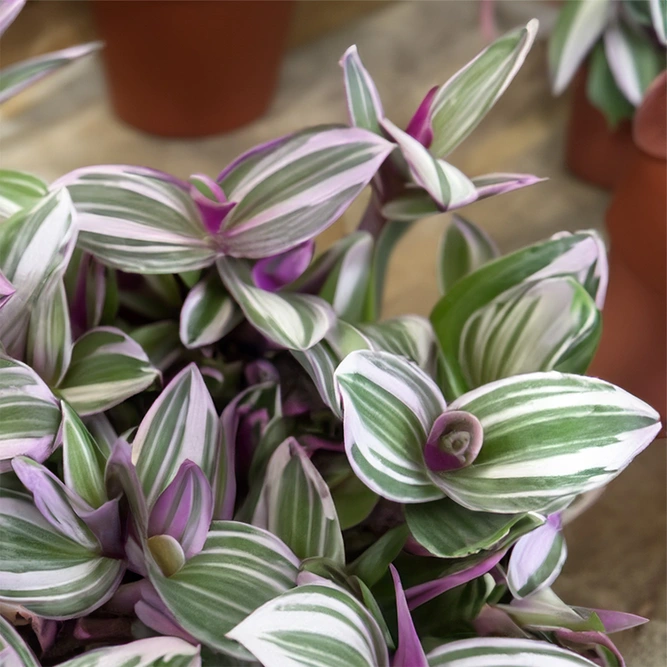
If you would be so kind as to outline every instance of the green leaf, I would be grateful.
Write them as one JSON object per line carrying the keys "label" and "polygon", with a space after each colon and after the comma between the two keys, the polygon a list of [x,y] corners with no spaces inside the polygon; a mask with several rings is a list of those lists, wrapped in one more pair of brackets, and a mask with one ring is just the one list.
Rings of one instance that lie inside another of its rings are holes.
{"label": "green leaf", "polygon": [[348,566],[347,570],[350,576],[356,576],[368,586],[373,587],[385,574],[389,566],[402,550],[409,535],[408,525],[403,524],[391,529],[383,535],[354,561]]}
{"label": "green leaf", "polygon": [[269,601],[234,628],[227,636],[240,642],[266,667],[290,664],[306,664],[312,667],[387,667],[389,662],[386,644],[381,630],[369,612],[351,594],[332,584],[306,584]]}
{"label": "green leaf", "polygon": [[184,352],[179,335],[179,328],[177,323],[169,320],[156,322],[139,327],[130,332],[130,337],[140,345],[148,357],[152,365],[163,373],[182,356]]}
{"label": "green leaf", "polygon": [[63,620],[86,615],[99,607],[110,598],[122,579],[124,568],[122,561],[99,556],[60,534],[48,523],[31,503],[17,498],[1,498],[0,503],[0,570],[4,573],[0,579],[0,601],[23,606],[30,611],[43,617]]}
{"label": "green leaf", "polygon": [[73,347],[71,361],[69,368],[58,388],[60,395],[82,416],[104,411],[145,390],[159,377],[159,371],[153,367],[143,349],[125,333],[113,327],[100,327],[87,332],[77,340]]}
{"label": "green leaf", "polygon": [[499,251],[491,239],[482,229],[458,216],[454,215],[452,221],[443,237],[439,252],[438,279],[441,294],[445,294],[461,278],[471,273],[489,261],[499,256]]}
{"label": "green leaf", "polygon": [[536,36],[538,25],[537,20],[531,20],[525,27],[508,33],[495,41],[441,87],[436,94],[431,105],[431,118],[433,130],[433,141],[429,149],[435,157],[442,158],[451,152],[468,136],[484,117],[509,85],[525,60]]}
{"label": "green leaf", "polygon": [[415,540],[433,555],[442,558],[461,558],[488,549],[507,546],[517,539],[523,534],[539,526],[544,522],[544,518],[536,514],[497,514],[470,511],[447,497],[443,499],[423,504],[405,506],[405,517],[411,533]]}
{"label": "green leaf", "polygon": [[249,658],[248,652],[225,635],[261,605],[295,586],[299,561],[279,539],[264,530],[238,522],[214,521],[202,551],[191,559],[173,576],[165,577],[155,565],[151,565],[149,573],[151,581],[164,603],[182,627],[209,648],[240,658]]}
{"label": "green leaf", "polygon": [[28,173],[4,169],[0,169],[0,221],[4,220],[21,210],[31,208],[42,198],[48,194],[48,185],[41,179]]}
{"label": "green leaf", "polygon": [[0,659],[4,667],[40,667],[39,663],[30,649],[18,633],[10,623],[0,615]]}
{"label": "green leaf", "polygon": [[341,529],[329,488],[303,449],[294,438],[288,438],[276,450],[269,461],[261,494],[252,521],[253,525],[266,529],[279,538],[291,549],[298,558],[325,557],[341,565],[345,564],[345,554]]}
{"label": "green leaf", "polygon": [[308,349],[320,341],[334,323],[334,313],[330,306],[322,299],[308,295],[296,294],[285,292],[276,293],[263,290],[253,285],[249,265],[245,261],[226,257],[218,260],[217,265],[222,279],[252,325],[272,341],[289,349],[302,350]]}

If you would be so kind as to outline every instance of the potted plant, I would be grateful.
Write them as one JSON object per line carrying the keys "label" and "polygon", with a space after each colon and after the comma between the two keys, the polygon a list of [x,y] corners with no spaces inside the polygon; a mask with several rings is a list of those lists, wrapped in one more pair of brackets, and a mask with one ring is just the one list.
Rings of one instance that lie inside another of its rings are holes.
{"label": "potted plant", "polygon": [[249,123],[264,114],[273,99],[285,47],[294,3],[290,0],[231,0],[217,1],[195,0],[94,0],[91,5],[98,32],[105,45],[103,56],[111,102],[117,115],[132,126],[152,134],[174,137],[195,137],[221,133]]}
{"label": "potted plant", "polygon": [[[528,174],[465,175],[444,158],[469,135],[513,79],[531,46],[537,27],[534,22],[502,37],[424,100],[404,131],[387,119],[377,90],[353,46],[341,59],[351,125],[309,128],[249,150],[212,178],[198,174],[186,181],[143,167],[110,165],[81,168],[48,185],[18,171],[1,174],[5,195],[16,210],[0,226],[0,268],[3,273],[0,324],[0,656],[14,666],[64,666],[288,664],[414,667],[420,665],[620,665],[623,661],[607,634],[646,621],[631,614],[568,606],[550,590],[567,556],[561,527],[650,443],[660,426],[655,410],[616,386],[583,375],[597,347],[607,276],[605,248],[595,232],[565,233],[501,258],[487,236],[472,223],[455,217],[441,244],[442,291],[430,320],[414,316],[379,320],[384,274],[395,241],[416,219],[535,183]],[[369,182],[374,194],[359,229],[313,260],[313,238],[334,221]]]}
{"label": "potted plant", "polygon": [[559,95],[574,81],[573,103],[566,145],[566,163],[573,173],[590,182],[610,189],[617,181],[632,148],[630,122],[648,87],[665,67],[666,24],[666,6],[659,0],[565,0],[549,42],[549,62],[554,94]]}

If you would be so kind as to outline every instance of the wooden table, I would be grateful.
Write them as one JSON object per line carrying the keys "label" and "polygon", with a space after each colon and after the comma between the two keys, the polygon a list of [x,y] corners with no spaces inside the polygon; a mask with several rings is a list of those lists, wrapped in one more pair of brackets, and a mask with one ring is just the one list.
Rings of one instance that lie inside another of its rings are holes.
{"label": "wooden table", "polygon": [[[291,51],[283,67],[280,89],[268,116],[230,135],[195,141],[162,140],[141,134],[115,120],[107,103],[99,61],[86,61],[3,106],[0,127],[0,167],[35,171],[50,180],[73,168],[96,163],[130,163],[148,165],[185,177],[199,171],[215,176],[233,157],[253,145],[304,126],[344,120],[345,108],[338,58],[350,44],[356,43],[382,94],[385,109],[396,124],[405,124],[428,88],[444,81],[483,47],[477,26],[475,2],[411,2],[392,4],[322,39]],[[666,664],[665,563],[665,441],[657,441],[608,489],[597,505],[566,530],[571,555],[555,589],[569,602],[579,605],[624,610],[652,617],[652,623],[617,637],[631,667],[662,667]],[[602,227],[607,194],[577,181],[563,170],[562,149],[568,99],[553,99],[548,91],[544,44],[537,44],[521,73],[491,114],[451,158],[468,175],[497,171],[529,172],[549,177],[549,182],[467,207],[464,214],[488,230],[504,252],[548,236],[556,231]],[[448,216],[439,216],[420,223],[404,238],[392,262],[384,314],[414,312],[427,315],[438,296],[435,279],[435,248]],[[360,206],[355,207],[322,236],[321,248],[355,226]]]}

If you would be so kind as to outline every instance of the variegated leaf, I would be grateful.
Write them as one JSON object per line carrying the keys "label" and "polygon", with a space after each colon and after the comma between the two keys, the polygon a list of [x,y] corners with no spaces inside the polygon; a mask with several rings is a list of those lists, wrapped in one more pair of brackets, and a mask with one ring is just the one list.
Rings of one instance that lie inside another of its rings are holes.
{"label": "variegated leaf", "polygon": [[544,641],[517,638],[495,637],[483,637],[453,641],[431,651],[427,656],[430,667],[465,667],[483,660],[484,667],[523,667],[528,665],[543,667],[594,667],[594,663],[583,657]]}
{"label": "variegated leaf", "polygon": [[29,86],[76,60],[97,51],[101,46],[101,42],[92,42],[71,47],[42,55],[22,61],[4,68],[0,72],[0,105]]}
{"label": "variegated leaf", "polygon": [[585,373],[597,347],[601,330],[601,317],[593,299],[577,281],[568,276],[523,283],[506,291],[472,314],[465,324],[460,338],[459,361],[468,387],[474,388],[496,380],[524,373],[562,369],[561,363],[568,365],[566,370],[576,373]]}
{"label": "variegated leaf", "polygon": [[143,487],[149,509],[176,475],[182,463],[187,459],[198,465],[212,484],[218,443],[219,429],[217,412],[200,372],[194,364],[190,364],[174,377],[150,408],[140,424],[133,442],[132,459]]}
{"label": "variegated leaf", "polygon": [[523,514],[497,514],[470,511],[448,498],[431,502],[414,505],[406,505],[405,510],[407,524],[415,540],[431,554],[440,558],[462,558],[492,548],[505,548],[526,533],[544,524],[544,518],[535,513]]}
{"label": "variegated leaf", "polygon": [[220,258],[217,263],[222,280],[252,325],[268,338],[274,342],[289,349],[302,350],[308,349],[320,341],[334,323],[335,316],[330,306],[323,300],[314,296],[284,292],[277,293],[266,291],[256,287],[252,284],[249,265],[246,261],[230,258]]}
{"label": "variegated leaf", "polygon": [[610,68],[616,82],[626,99],[636,107],[641,104],[645,91],[665,67],[664,51],[657,49],[638,28],[619,22],[614,22],[605,32],[604,37],[605,55]]}
{"label": "variegated leaf", "polygon": [[200,647],[191,644],[179,638],[162,636],[143,639],[118,646],[112,646],[89,651],[79,656],[62,663],[59,667],[130,667],[195,667],[201,667]]}
{"label": "variegated leaf", "polygon": [[109,165],[75,170],[58,180],[56,185],[67,187],[77,212],[80,228],[79,245],[107,265],[130,272],[149,274],[166,274],[198,269],[212,264],[217,253],[186,183],[158,171],[123,165]]}
{"label": "variegated leaf", "polygon": [[162,600],[181,626],[205,646],[228,655],[249,659],[249,654],[244,648],[225,635],[261,605],[295,586],[299,561],[279,539],[264,530],[237,522],[213,521],[202,552],[190,559],[178,572],[166,578],[154,564],[150,568],[150,578]]}
{"label": "variegated leaf", "polygon": [[259,258],[278,254],[314,237],[333,223],[342,214],[375,174],[394,146],[383,138],[364,129],[330,127],[309,129],[277,141],[267,148],[253,149],[240,158],[220,176],[219,182],[229,200],[238,203],[225,220],[218,236],[224,253],[236,257]]}
{"label": "variegated leaf", "polygon": [[429,149],[435,157],[442,158],[454,150],[472,131],[484,117],[507,88],[522,65],[534,41],[538,26],[537,20],[533,19],[525,27],[508,33],[498,39],[450,79],[439,89],[432,102],[430,114],[433,133],[433,141]]}
{"label": "variegated leaf", "polygon": [[16,291],[14,287],[0,270],[0,308],[2,308],[13,295]]}
{"label": "variegated leaf", "polygon": [[476,460],[469,467],[439,474],[439,485],[448,496],[471,510],[504,513],[531,511],[548,512],[563,508],[574,496],[609,483],[654,439],[660,429],[659,414],[645,403],[615,386],[594,378],[550,372],[528,374],[497,381],[463,395],[448,406],[452,410],[464,410],[478,417],[484,432],[484,444]]}
{"label": "variegated leaf", "polygon": [[86,615],[104,604],[111,596],[120,583],[125,569],[122,561],[99,556],[55,531],[30,502],[16,498],[0,498],[0,569],[3,573],[0,579],[0,601],[20,605],[32,612],[47,618],[66,619]]}
{"label": "variegated leaf", "polygon": [[306,584],[269,601],[234,628],[227,636],[241,643],[266,667],[294,667],[305,664],[316,667],[389,667],[387,648],[381,629],[368,611],[347,591],[332,584]]}
{"label": "variegated leaf", "polygon": [[21,210],[31,208],[42,198],[48,194],[48,185],[39,178],[28,173],[3,169],[0,169],[0,221],[4,220]]}
{"label": "variegated leaf", "polygon": [[550,587],[559,575],[567,557],[567,549],[564,537],[561,531],[561,521],[559,516],[555,514],[549,517],[546,523],[535,530],[520,538],[514,547],[509,561],[507,573],[507,582],[510,589],[515,598],[523,598],[529,596],[542,589]]}
{"label": "variegated leaf", "polygon": [[559,276],[571,276],[581,283],[595,301],[598,308],[602,307],[606,291],[608,270],[605,249],[599,237],[595,232],[579,232],[575,234],[564,233],[556,235],[552,239],[520,250],[491,262],[458,281],[452,288],[436,305],[431,315],[431,320],[442,349],[443,370],[442,387],[447,400],[452,400],[469,389],[459,360],[464,328],[475,312],[506,292],[523,283]]}
{"label": "variegated leaf", "polygon": [[179,333],[181,341],[186,348],[191,349],[213,344],[222,338],[240,322],[242,316],[231,297],[222,284],[218,275],[212,273],[192,288],[185,300],[181,311]]}
{"label": "variegated leaf", "polygon": [[442,239],[439,252],[438,275],[438,281],[441,294],[445,294],[461,278],[471,273],[500,254],[495,244],[483,230],[472,223],[454,214],[452,221]]}
{"label": "variegated leaf", "polygon": [[398,144],[405,159],[408,164],[412,177],[417,185],[427,191],[442,212],[462,207],[477,199],[477,191],[472,181],[454,166],[442,160],[437,159],[417,140],[401,130],[387,119],[382,121],[383,127]]}
{"label": "variegated leaf", "polygon": [[52,386],[56,387],[69,367],[72,351],[72,336],[67,298],[62,278],[59,278],[46,286],[37,298],[30,318],[26,354],[26,362],[39,373],[42,378]]}
{"label": "variegated leaf", "polygon": [[667,2],[664,0],[649,0],[650,11],[653,26],[659,41],[663,45],[667,45]]}
{"label": "variegated leaf", "polygon": [[551,75],[553,92],[557,95],[563,92],[567,87],[587,55],[603,33],[607,25],[612,9],[610,0],[567,0],[559,13],[558,18],[549,42],[549,64]]}
{"label": "variegated leaf", "polygon": [[0,35],[2,35],[15,19],[23,8],[25,4],[25,0],[3,0],[0,3]]}
{"label": "variegated leaf", "polygon": [[357,47],[353,45],[347,49],[340,62],[344,72],[344,79],[348,109],[350,120],[354,126],[369,130],[377,134],[381,134],[379,119],[383,118],[384,114],[380,97],[374,82],[365,68],[358,54]]}
{"label": "variegated leaf", "polygon": [[107,499],[104,478],[104,473],[109,452],[104,447],[99,445],[74,410],[64,400],[61,404],[62,414],[62,422],[61,426],[63,446],[63,478],[67,487],[76,493],[93,508],[99,508]]}
{"label": "variegated leaf", "polygon": [[59,443],[59,426],[61,417],[58,401],[38,375],[29,367],[12,359],[0,356],[0,474],[11,470],[10,460],[15,456],[26,455],[40,462],[47,459]]}
{"label": "variegated leaf", "polygon": [[4,667],[40,667],[39,663],[31,650],[11,624],[0,615],[0,664]]}
{"label": "variegated leaf", "polygon": [[341,565],[345,565],[345,553],[340,525],[329,488],[303,449],[294,438],[288,438],[274,452],[267,467],[263,488],[253,516],[253,525],[266,529],[279,538],[291,549],[298,558],[325,557]]}
{"label": "variegated leaf", "polygon": [[153,367],[143,349],[125,333],[112,327],[100,327],[89,331],[77,340],[73,347],[70,365],[58,388],[60,395],[82,416],[104,411],[139,393],[149,387],[159,376],[159,371]]}
{"label": "variegated leaf", "polygon": [[361,480],[374,491],[387,499],[405,503],[425,502],[441,498],[444,494],[433,483],[424,462],[423,449],[432,426],[438,416],[445,411],[446,405],[439,390],[433,381],[415,365],[401,357],[381,352],[357,351],[348,355],[338,367],[335,374],[343,400],[343,418],[346,452],[351,465]]}
{"label": "variegated leaf", "polygon": [[31,313],[37,299],[46,285],[58,279],[64,272],[72,252],[76,238],[76,228],[73,216],[74,212],[69,194],[61,188],[40,201],[34,208],[20,212],[0,226],[0,269],[16,290],[12,297],[0,311],[0,340],[9,354],[18,358],[22,357],[25,346],[26,331]]}

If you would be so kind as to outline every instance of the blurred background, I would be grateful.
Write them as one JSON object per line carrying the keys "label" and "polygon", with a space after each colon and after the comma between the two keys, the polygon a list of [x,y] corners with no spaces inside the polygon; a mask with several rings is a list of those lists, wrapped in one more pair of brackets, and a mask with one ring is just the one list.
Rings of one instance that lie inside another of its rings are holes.
{"label": "blurred background", "polygon": [[[166,2],[70,1],[30,1],[4,37],[0,51],[0,66],[100,37],[107,42],[106,52],[86,58],[2,105],[0,112],[0,167],[29,171],[51,180],[77,167],[93,164],[125,163],[150,166],[183,177],[199,172],[214,177],[237,155],[255,145],[309,125],[347,122],[339,58],[354,43],[378,86],[387,116],[404,127],[429,88],[444,82],[487,44],[477,0],[368,2],[354,1],[239,2],[207,1]],[[487,118],[449,160],[465,173],[526,172],[548,178],[546,183],[468,206],[462,214],[485,229],[505,253],[563,230],[596,228],[604,233],[610,191],[576,178],[565,166],[573,93],[553,97],[548,76],[546,39],[559,11],[558,3],[504,0],[494,8],[498,33],[538,15],[542,25],[541,35],[518,76]],[[612,485],[595,507],[567,529],[570,559],[555,589],[570,603],[628,611],[652,618],[652,623],[628,632],[618,641],[631,666],[646,667],[666,665],[666,508],[665,441],[659,439]],[[407,312],[428,315],[438,296],[436,284],[436,246],[448,219],[445,214],[420,222],[404,237],[392,261],[384,313],[387,317]],[[663,387],[660,409],[664,412],[664,293],[657,295],[658,338],[626,344],[649,354]],[[363,200],[321,236],[318,251],[356,226]],[[620,309],[621,330],[650,327],[633,312]],[[644,248],[651,246],[664,273],[665,242],[640,236]],[[665,188],[650,200],[665,233]],[[614,347],[610,355],[623,358],[629,348]],[[630,230],[642,221],[631,216],[625,221]],[[190,43],[182,41],[194,30]]]}

